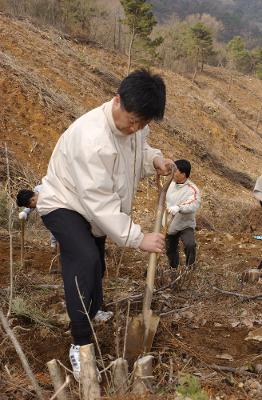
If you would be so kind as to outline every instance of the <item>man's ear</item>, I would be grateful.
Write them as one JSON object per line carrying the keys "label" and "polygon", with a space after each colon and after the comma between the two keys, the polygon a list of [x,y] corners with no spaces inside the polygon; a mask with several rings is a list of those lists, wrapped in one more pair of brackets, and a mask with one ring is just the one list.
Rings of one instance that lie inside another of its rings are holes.
{"label": "man's ear", "polygon": [[120,105],[120,97],[118,93],[114,98],[114,101],[116,105]]}

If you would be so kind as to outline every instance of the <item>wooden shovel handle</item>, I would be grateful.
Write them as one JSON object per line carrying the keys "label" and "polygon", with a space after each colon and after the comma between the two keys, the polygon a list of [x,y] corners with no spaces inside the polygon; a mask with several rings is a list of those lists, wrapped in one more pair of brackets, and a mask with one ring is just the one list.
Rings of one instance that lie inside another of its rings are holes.
{"label": "wooden shovel handle", "polygon": [[20,255],[20,259],[21,267],[24,267],[24,244],[25,228],[25,223],[24,219],[21,219],[21,223],[20,221],[21,227],[21,244]]}
{"label": "wooden shovel handle", "polygon": [[[149,262],[147,272],[146,283],[144,295],[143,306],[143,314],[144,319],[151,306],[153,294],[154,284],[155,275],[157,263],[157,253],[150,253]],[[175,168],[174,168],[169,179],[163,186],[159,194],[157,211],[156,214],[155,224],[154,228],[154,232],[159,233],[161,232],[162,219],[165,206],[165,200],[167,191],[172,181]]]}

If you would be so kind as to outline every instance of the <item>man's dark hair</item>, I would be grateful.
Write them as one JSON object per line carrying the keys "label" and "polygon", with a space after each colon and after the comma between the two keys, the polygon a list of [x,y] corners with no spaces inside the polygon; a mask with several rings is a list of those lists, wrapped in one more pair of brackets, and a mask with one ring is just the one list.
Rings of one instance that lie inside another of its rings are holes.
{"label": "man's dark hair", "polygon": [[30,199],[36,194],[31,190],[23,189],[19,191],[17,195],[17,199],[16,202],[18,207],[23,207],[21,206],[28,207],[29,207],[30,203]]}
{"label": "man's dark hair", "polygon": [[140,117],[146,120],[159,120],[163,119],[165,109],[166,97],[166,88],[163,79],[158,75],[154,75],[149,71],[144,69],[140,69],[129,74],[121,83],[118,89],[118,93],[120,97],[121,105],[127,112],[131,112]]}
{"label": "man's dark hair", "polygon": [[175,161],[175,165],[176,165],[178,170],[182,173],[186,173],[185,174],[187,178],[190,176],[191,170],[191,165],[189,161],[184,159],[180,159]]}

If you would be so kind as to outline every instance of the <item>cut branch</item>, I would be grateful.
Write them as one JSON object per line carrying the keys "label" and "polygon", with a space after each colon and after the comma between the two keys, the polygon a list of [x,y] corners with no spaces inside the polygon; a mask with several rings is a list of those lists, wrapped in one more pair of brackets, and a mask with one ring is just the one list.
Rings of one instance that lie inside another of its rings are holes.
{"label": "cut branch", "polygon": [[233,374],[241,376],[242,375],[246,375],[248,376],[255,375],[245,369],[244,367],[236,368],[225,366],[220,366],[213,364],[215,365],[211,365],[210,368],[216,371],[221,372],[226,372],[233,373]]}
{"label": "cut branch", "polygon": [[244,300],[242,301],[255,300],[262,300],[262,293],[257,295],[251,295],[243,294],[236,292],[234,292],[223,290],[214,286],[213,285],[212,289],[217,291],[223,294],[230,295],[242,298]]}

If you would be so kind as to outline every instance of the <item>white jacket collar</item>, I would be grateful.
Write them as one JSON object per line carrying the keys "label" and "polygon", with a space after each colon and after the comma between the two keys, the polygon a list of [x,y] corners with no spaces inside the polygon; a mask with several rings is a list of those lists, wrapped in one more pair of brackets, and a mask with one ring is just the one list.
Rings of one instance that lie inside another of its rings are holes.
{"label": "white jacket collar", "polygon": [[117,135],[118,136],[127,136],[124,134],[119,130],[117,128],[114,121],[112,113],[113,99],[112,100],[106,103],[105,104],[104,110],[106,117],[108,121],[109,126],[113,134]]}
{"label": "white jacket collar", "polygon": [[187,184],[189,180],[188,179],[183,183],[175,183],[175,185],[176,185],[178,189],[183,187]]}

